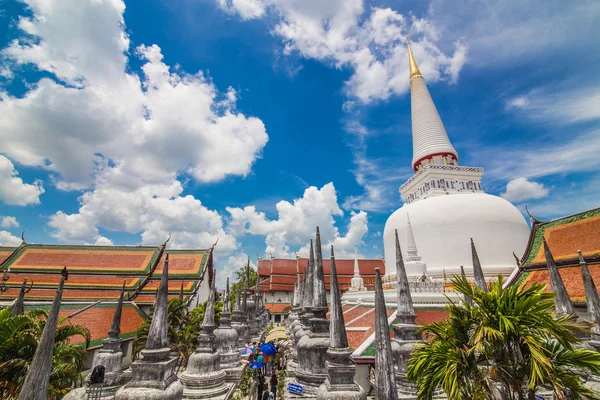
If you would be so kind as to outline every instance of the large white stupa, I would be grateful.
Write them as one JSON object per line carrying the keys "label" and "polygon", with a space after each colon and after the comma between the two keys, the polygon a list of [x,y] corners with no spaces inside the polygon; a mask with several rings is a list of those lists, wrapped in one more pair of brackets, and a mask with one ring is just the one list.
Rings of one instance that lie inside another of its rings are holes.
{"label": "large white stupa", "polygon": [[406,263],[407,274],[414,278],[426,275],[434,279],[460,272],[460,266],[464,266],[467,274],[472,276],[472,261],[470,239],[474,241],[486,278],[492,278],[500,274],[508,276],[516,266],[513,252],[520,257],[525,249],[529,233],[529,228],[523,216],[515,206],[502,198],[484,193],[481,187],[482,168],[459,166],[457,153],[450,141],[412,53],[409,42],[408,50],[410,69],[410,83],[413,153],[412,166],[416,173],[399,188],[405,204],[393,213],[386,222],[384,233],[384,247],[386,268],[392,273],[395,262],[395,235],[394,230],[398,230],[399,238]]}

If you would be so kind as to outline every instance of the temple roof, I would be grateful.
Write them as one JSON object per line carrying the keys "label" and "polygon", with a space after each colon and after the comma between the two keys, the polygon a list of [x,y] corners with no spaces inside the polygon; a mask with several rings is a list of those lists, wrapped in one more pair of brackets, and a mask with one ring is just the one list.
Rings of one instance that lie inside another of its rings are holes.
{"label": "temple roof", "polygon": [[520,266],[516,272],[512,274],[508,284],[530,284],[535,282],[548,285],[547,290],[551,290],[550,282],[542,243],[544,238],[547,242],[571,300],[576,303],[585,303],[585,297],[577,250],[581,250],[583,256],[587,262],[591,274],[595,282],[600,282],[600,234],[600,208],[586,211],[549,221],[542,221],[532,218],[532,226],[526,250],[520,261]]}
{"label": "temple roof", "polygon": [[183,282],[184,299],[189,300],[194,296],[205,276],[206,271],[212,269],[212,249],[178,250],[165,250],[164,246],[99,246],[77,245],[45,245],[25,243],[17,248],[0,248],[0,271],[9,270],[8,291],[0,293],[0,301],[15,299],[24,278],[33,283],[32,290],[26,294],[25,301],[42,300],[52,300],[60,278],[60,272],[65,265],[69,270],[69,278],[65,283],[63,301],[117,300],[125,280],[126,299],[133,300],[138,304],[153,304],[164,265],[164,258],[168,253],[170,258],[169,281],[169,295],[178,296]]}
{"label": "temple roof", "polygon": [[[272,258],[274,259],[267,259],[259,260],[258,267],[260,279],[259,289],[264,292],[275,291],[293,291],[297,270],[302,278],[308,266],[308,258],[288,259]],[[383,260],[379,259],[365,259],[358,260],[360,273],[364,280],[366,287],[372,290],[374,286],[375,268],[378,268],[385,273],[385,266]],[[336,259],[336,264],[339,284],[342,291],[349,289],[354,272],[354,259]],[[330,276],[330,259],[323,259],[324,277],[326,290],[329,290]]]}
{"label": "temple roof", "polygon": [[291,308],[291,303],[267,303],[266,302],[265,307],[269,312],[274,313],[284,313],[287,308]]}
{"label": "temple roof", "polygon": [[[89,329],[91,337],[90,348],[100,347],[102,345],[101,340],[107,338],[117,303],[113,302],[99,304],[95,306],[69,318],[70,323],[76,325],[83,325]],[[120,328],[120,335],[121,339],[125,340],[134,338],[137,330],[140,325],[144,320],[144,315],[136,305],[131,303],[125,303],[123,306],[121,323]],[[59,313],[59,318],[63,318],[75,314],[80,310],[90,305],[90,303],[70,303],[68,304],[62,304]],[[30,304],[25,306],[25,312],[34,309],[43,309],[48,310],[50,307],[50,302],[46,304]],[[85,340],[79,336],[74,336],[71,343],[81,343]]]}

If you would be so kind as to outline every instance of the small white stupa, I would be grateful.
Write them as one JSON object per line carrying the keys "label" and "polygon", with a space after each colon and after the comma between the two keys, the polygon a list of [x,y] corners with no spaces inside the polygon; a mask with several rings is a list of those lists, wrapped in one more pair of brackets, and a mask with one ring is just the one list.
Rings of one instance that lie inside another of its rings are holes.
{"label": "small white stupa", "polygon": [[351,285],[349,291],[355,292],[360,291],[365,291],[366,289],[364,285],[364,281],[360,274],[358,259],[358,258],[355,254],[354,267],[354,274],[352,279],[351,280]]}
{"label": "small white stupa", "polygon": [[[471,237],[476,243],[484,273],[489,278],[498,274],[509,275],[515,267],[513,252],[520,256],[525,248],[529,234],[529,229],[524,217],[514,205],[502,198],[485,193],[481,187],[482,167],[458,166],[458,153],[452,145],[412,53],[409,42],[408,51],[410,70],[410,82],[413,153],[412,166],[416,173],[399,188],[405,204],[390,216],[386,223],[384,231],[384,243],[385,263],[388,270],[395,264],[395,237],[394,230],[398,230],[400,243],[408,243],[407,249],[402,249],[404,254],[408,254],[406,267],[408,277],[421,277],[425,271],[430,278],[443,278],[444,269],[449,276],[460,273],[460,266],[472,266],[470,243]],[[421,258],[417,256],[416,246],[417,242]],[[471,268],[467,268],[467,274],[472,276]]]}

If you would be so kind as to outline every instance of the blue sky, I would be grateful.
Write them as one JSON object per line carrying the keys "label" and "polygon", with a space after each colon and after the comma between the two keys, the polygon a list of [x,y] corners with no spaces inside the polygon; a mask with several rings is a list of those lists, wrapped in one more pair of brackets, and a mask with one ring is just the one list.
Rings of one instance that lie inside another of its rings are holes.
{"label": "blue sky", "polygon": [[126,1],[113,0],[1,1],[0,9],[0,243],[16,245],[23,230],[28,241],[46,243],[159,244],[171,233],[173,247],[207,247],[218,239],[217,256],[222,278],[237,268],[247,255],[287,256],[303,250],[319,224],[325,241],[335,245],[338,255],[376,257],[383,255],[381,233],[388,215],[402,204],[397,188],[411,176],[412,153],[406,36],[410,36],[416,57],[461,164],[484,167],[483,186],[488,193],[504,196],[524,211],[525,204],[539,219],[558,217],[600,205],[600,75],[599,29],[600,5],[595,1],[579,1],[566,8],[560,1],[446,1],[280,0]]}

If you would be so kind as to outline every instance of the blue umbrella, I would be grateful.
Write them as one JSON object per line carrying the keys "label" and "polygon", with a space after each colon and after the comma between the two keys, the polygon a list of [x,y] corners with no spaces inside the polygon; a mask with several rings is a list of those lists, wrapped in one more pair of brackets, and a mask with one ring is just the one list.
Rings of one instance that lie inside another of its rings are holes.
{"label": "blue umbrella", "polygon": [[256,362],[250,365],[251,370],[252,369],[256,369],[263,368],[264,366],[264,364],[262,363]]}
{"label": "blue umbrella", "polygon": [[265,355],[270,356],[275,354],[276,353],[276,349],[274,345],[270,343],[267,343],[260,346],[260,351]]}

